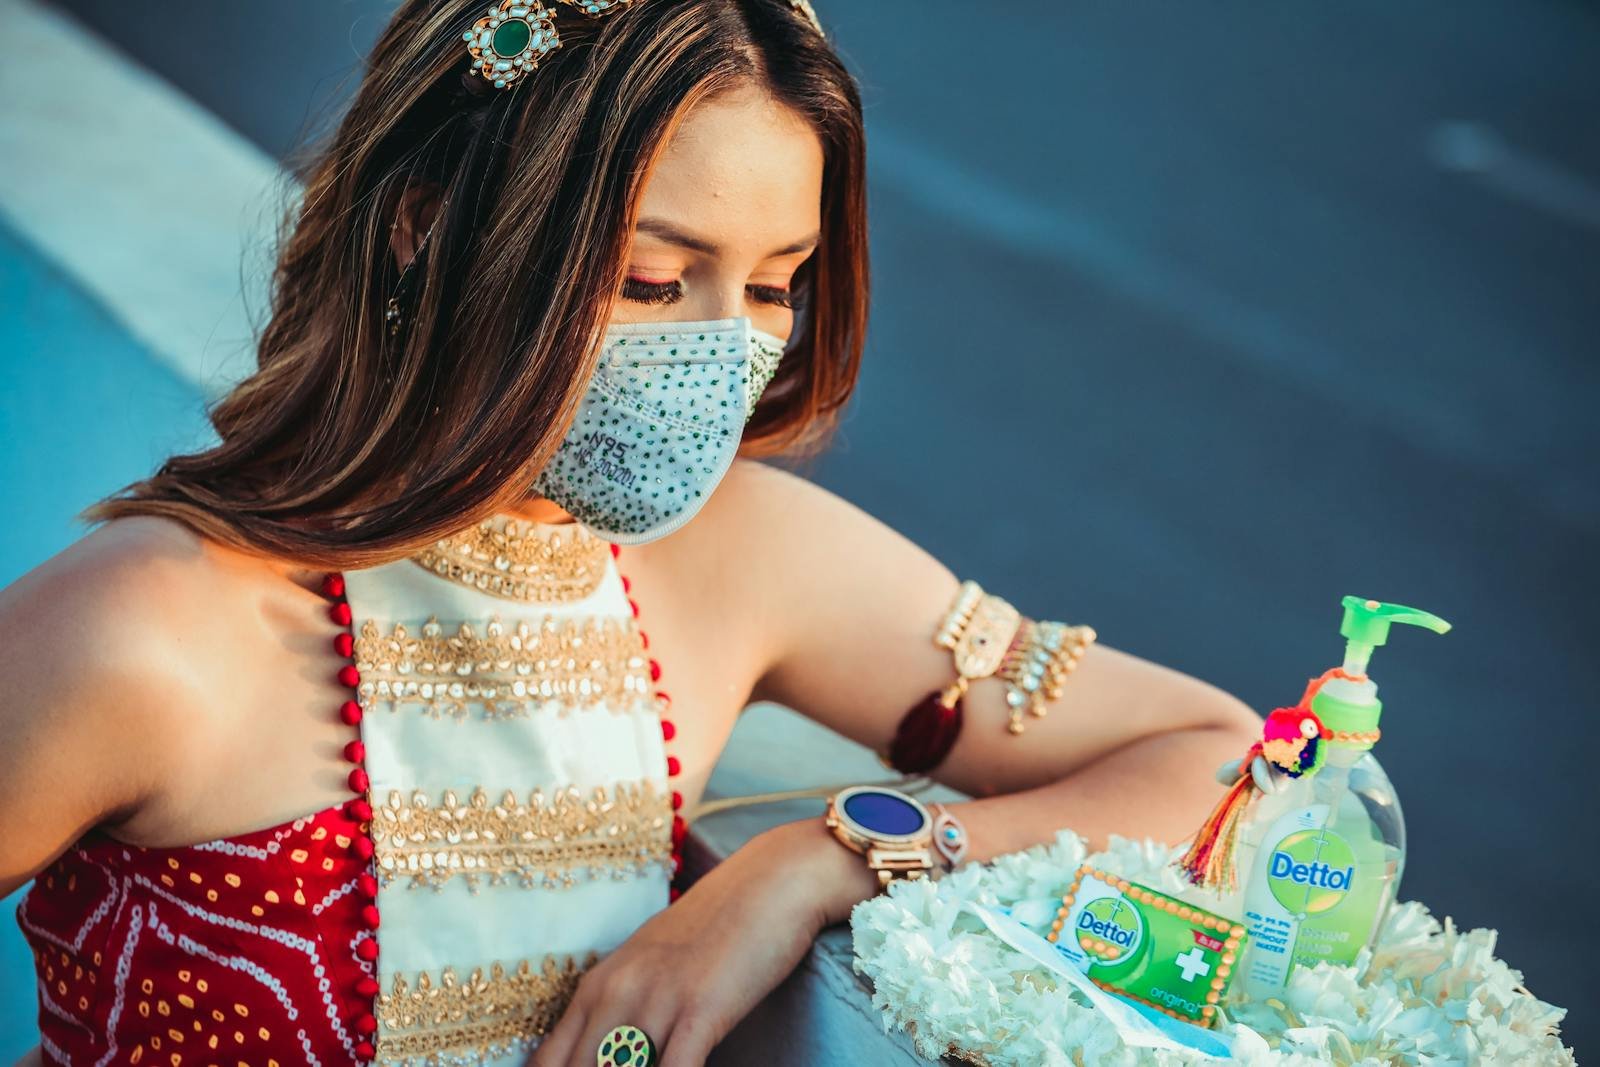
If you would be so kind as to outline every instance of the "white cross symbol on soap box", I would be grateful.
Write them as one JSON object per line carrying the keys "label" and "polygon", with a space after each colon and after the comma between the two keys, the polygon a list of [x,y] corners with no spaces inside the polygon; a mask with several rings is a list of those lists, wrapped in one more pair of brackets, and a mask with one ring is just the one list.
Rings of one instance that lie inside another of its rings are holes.
{"label": "white cross symbol on soap box", "polygon": [[1175,957],[1174,961],[1181,971],[1186,982],[1192,982],[1198,977],[1202,977],[1209,974],[1211,968],[1200,949],[1196,946],[1191,948]]}

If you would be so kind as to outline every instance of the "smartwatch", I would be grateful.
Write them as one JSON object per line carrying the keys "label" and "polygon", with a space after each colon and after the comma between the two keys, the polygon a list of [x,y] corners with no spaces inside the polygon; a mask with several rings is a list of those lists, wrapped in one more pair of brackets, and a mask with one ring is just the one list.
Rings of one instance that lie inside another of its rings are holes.
{"label": "smartwatch", "polygon": [[933,820],[925,807],[910,795],[891,788],[864,785],[845,788],[829,797],[825,823],[837,839],[847,847],[865,856],[868,864],[877,874],[881,889],[897,878],[914,879],[927,876],[933,868]]}

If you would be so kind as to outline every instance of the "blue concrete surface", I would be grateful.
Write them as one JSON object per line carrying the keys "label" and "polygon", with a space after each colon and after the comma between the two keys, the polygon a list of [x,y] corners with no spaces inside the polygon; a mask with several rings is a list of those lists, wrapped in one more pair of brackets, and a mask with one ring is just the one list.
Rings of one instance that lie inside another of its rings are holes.
{"label": "blue concrete surface", "polygon": [[[172,451],[187,451],[211,437],[199,393],[154,360],[69,278],[43,259],[11,229],[0,222],[0,378],[5,384],[0,406],[0,479],[12,504],[0,543],[0,586],[10,582],[82,535],[85,528],[71,518],[81,507],[147,473]],[[0,1063],[9,1064],[37,1043],[34,967],[15,920],[15,908],[26,887],[0,901]]]}

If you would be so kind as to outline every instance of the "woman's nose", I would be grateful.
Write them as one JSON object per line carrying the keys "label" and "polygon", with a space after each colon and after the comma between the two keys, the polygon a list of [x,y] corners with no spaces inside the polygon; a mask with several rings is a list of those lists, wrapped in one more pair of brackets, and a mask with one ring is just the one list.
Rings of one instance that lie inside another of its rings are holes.
{"label": "woman's nose", "polygon": [[748,314],[744,301],[743,287],[731,288],[719,286],[713,289],[702,289],[702,299],[694,312],[695,318],[708,319],[721,319],[742,316]]}

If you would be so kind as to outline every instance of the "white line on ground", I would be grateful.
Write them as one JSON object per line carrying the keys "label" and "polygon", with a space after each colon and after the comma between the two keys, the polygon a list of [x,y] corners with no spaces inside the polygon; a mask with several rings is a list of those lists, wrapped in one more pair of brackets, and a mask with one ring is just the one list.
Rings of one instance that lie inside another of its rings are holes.
{"label": "white line on ground", "polygon": [[0,216],[76,279],[153,354],[211,397],[219,394],[255,367],[251,318],[265,315],[269,248],[283,181],[278,163],[171,85],[127,59],[115,47],[67,16],[29,0],[0,0],[0,40],[7,41],[6,60],[0,64]]}

